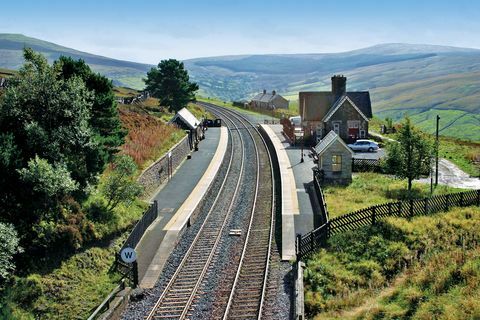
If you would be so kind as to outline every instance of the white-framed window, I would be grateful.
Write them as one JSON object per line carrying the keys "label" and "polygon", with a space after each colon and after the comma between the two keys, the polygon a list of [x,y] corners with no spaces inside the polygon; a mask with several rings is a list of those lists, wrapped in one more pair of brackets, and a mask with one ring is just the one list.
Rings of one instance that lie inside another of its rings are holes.
{"label": "white-framed window", "polygon": [[333,155],[332,158],[332,172],[339,172],[341,171],[342,163],[342,156],[340,155]]}
{"label": "white-framed window", "polygon": [[336,134],[339,135],[340,129],[340,123],[336,122],[334,122],[333,125],[333,129]]}
{"label": "white-framed window", "polygon": [[365,138],[366,136],[366,131],[362,129],[361,131],[360,129],[360,138]]}

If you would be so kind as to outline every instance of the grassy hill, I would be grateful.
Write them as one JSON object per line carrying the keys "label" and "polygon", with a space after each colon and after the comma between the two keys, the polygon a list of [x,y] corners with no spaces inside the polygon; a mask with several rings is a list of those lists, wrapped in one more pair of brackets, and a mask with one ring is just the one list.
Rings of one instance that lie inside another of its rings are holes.
{"label": "grassy hill", "polygon": [[[349,90],[370,90],[374,114],[380,117],[391,117],[397,121],[408,113],[414,122],[426,131],[432,132],[434,128],[434,118],[438,113],[441,117],[441,134],[463,139],[480,141],[480,76],[480,50],[474,49],[427,45],[399,44],[383,44],[362,49],[340,53],[318,54],[256,55],[227,56],[192,59],[184,61],[192,79],[200,85],[200,95],[206,97],[217,97],[225,101],[231,101],[247,99],[263,89],[275,90],[290,99],[294,109],[298,104],[298,91],[330,90],[330,77],[334,74],[345,74],[348,78],[347,86]],[[0,34],[0,68],[17,69],[23,63],[22,48],[28,46],[43,53],[51,62],[62,54],[84,59],[94,70],[103,74],[112,79],[116,85],[137,88],[143,88],[142,79],[151,66],[149,65],[117,60],[78,51],[40,40],[16,34]]]}
{"label": "grassy hill", "polygon": [[411,115],[413,121],[423,129],[430,132],[434,129],[434,118],[438,113],[441,117],[441,135],[480,141],[480,99],[480,50],[439,46],[399,44],[385,44],[348,52],[331,54],[262,55],[217,57],[187,60],[186,65],[192,74],[192,78],[200,84],[201,94],[205,96],[216,96],[226,100],[247,99],[264,88],[269,90],[274,89],[292,100],[292,105],[297,105],[298,91],[330,90],[330,77],[334,74],[343,74],[348,77],[347,86],[349,90],[370,90],[374,113],[380,117],[391,117],[397,120],[407,114]]}
{"label": "grassy hill", "polygon": [[147,72],[152,66],[150,65],[132,62],[113,59],[83,52],[57,45],[52,43],[18,34],[0,34],[0,68],[17,70],[23,63],[22,49],[25,47],[30,47],[46,56],[50,63],[61,55],[70,56],[76,59],[83,59],[97,72],[101,73],[113,80],[115,85],[131,87],[139,89],[143,88],[144,84],[142,80]]}

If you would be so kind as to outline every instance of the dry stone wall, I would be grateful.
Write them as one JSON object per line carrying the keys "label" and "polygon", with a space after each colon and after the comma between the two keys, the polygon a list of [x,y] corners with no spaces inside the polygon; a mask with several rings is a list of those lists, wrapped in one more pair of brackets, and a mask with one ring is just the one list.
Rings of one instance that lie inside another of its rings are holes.
{"label": "dry stone wall", "polygon": [[163,156],[142,172],[137,181],[144,187],[144,197],[148,197],[150,195],[164,182],[168,179],[169,169],[169,153],[171,153],[171,170],[174,171],[182,162],[186,158],[190,151],[190,146],[188,140],[188,136],[186,136]]}

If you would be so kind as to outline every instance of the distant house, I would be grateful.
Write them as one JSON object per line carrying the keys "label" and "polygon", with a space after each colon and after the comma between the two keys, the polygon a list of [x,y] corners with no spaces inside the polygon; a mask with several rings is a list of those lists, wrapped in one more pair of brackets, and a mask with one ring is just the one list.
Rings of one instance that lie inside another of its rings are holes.
{"label": "distant house", "polygon": [[345,143],[334,131],[330,131],[314,148],[318,161],[318,168],[321,173],[322,180],[327,183],[342,184],[349,184],[352,180],[352,162],[353,152]]}
{"label": "distant house", "polygon": [[280,95],[274,90],[270,93],[263,89],[263,92],[258,94],[250,101],[249,105],[252,107],[270,110],[273,109],[288,109],[289,101]]}
{"label": "distant house", "polygon": [[367,137],[369,120],[372,116],[370,95],[368,91],[356,92],[346,92],[346,85],[347,77],[336,75],[331,78],[332,83],[332,87],[331,91],[321,92],[299,92],[299,110],[302,117],[305,130],[305,134],[307,138],[313,138],[314,142],[318,142],[332,130],[345,141],[352,142],[358,139]]}
{"label": "distant house", "polygon": [[190,147],[192,150],[203,137],[202,129],[200,125],[201,121],[196,118],[187,108],[183,108],[178,111],[175,115],[169,122],[175,124],[180,128],[189,132],[189,141]]}

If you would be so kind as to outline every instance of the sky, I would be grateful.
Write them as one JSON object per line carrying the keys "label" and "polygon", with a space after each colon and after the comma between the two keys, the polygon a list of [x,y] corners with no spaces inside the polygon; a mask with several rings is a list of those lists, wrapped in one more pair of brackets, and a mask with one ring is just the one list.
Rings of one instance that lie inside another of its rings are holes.
{"label": "sky", "polygon": [[0,33],[19,33],[90,53],[125,60],[155,64],[166,58],[186,59],[198,57],[245,54],[285,53],[319,53],[348,51],[382,43],[408,43],[431,44],[476,48],[480,48],[480,1],[474,0],[377,0],[316,0],[278,1],[270,0],[224,0],[220,1],[184,0],[129,1],[119,0],[61,0],[2,1],[0,8]]}

